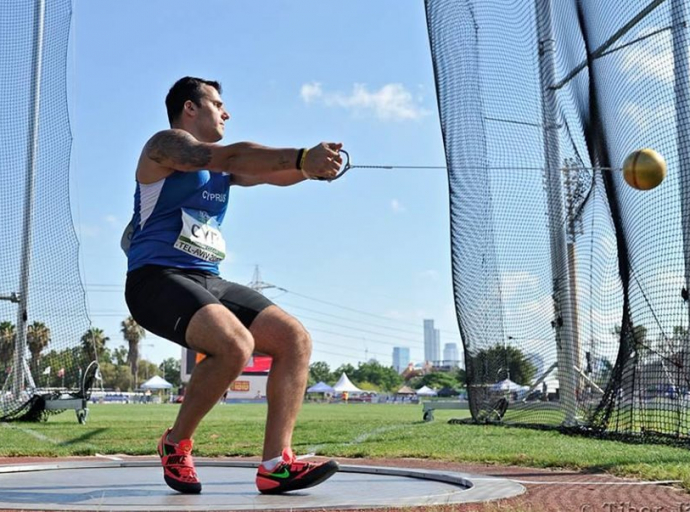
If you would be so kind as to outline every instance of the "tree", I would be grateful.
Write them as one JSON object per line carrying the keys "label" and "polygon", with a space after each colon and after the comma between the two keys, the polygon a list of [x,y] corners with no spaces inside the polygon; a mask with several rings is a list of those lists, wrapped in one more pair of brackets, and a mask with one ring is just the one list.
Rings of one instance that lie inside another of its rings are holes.
{"label": "tree", "polygon": [[472,378],[474,383],[489,384],[508,378],[520,385],[529,385],[535,377],[536,371],[535,365],[528,360],[524,353],[515,347],[498,344],[487,349],[479,350],[475,355],[468,358],[472,366],[467,367],[472,369]]}
{"label": "tree", "polygon": [[11,357],[12,359],[16,337],[15,325],[8,321],[0,322],[0,366],[4,366],[6,371],[12,366]]}
{"label": "tree", "polygon": [[180,359],[176,359],[171,357],[164,360],[159,364],[159,369],[163,375],[164,379],[169,382],[175,387],[179,388],[181,385],[181,363]]}
{"label": "tree", "polygon": [[51,339],[50,334],[50,329],[42,322],[36,321],[27,327],[27,345],[31,355],[31,363],[34,371],[39,371],[39,362],[40,356],[43,350],[49,343]]}
{"label": "tree", "polygon": [[138,371],[137,382],[144,382],[154,376],[158,375],[160,372],[159,368],[153,363],[144,359],[140,359],[138,366]]}
{"label": "tree", "polygon": [[145,329],[136,323],[132,316],[128,316],[125,320],[121,322],[121,331],[125,340],[129,343],[128,361],[132,374],[135,378],[134,386],[137,386],[136,378],[138,374],[139,350],[139,343],[141,339],[145,337]]}
{"label": "tree", "polygon": [[[634,349],[637,350],[641,346],[646,346],[646,341],[648,329],[642,325],[633,326],[633,339]],[[611,333],[620,339],[622,329],[620,325],[616,325]],[[676,331],[676,328],[674,328],[674,334],[682,333],[682,328],[681,326],[680,331]]]}
{"label": "tree", "polygon": [[467,373],[465,369],[461,368],[457,368],[455,372],[454,377],[458,383],[458,385],[464,388],[466,386],[467,380]]}
{"label": "tree", "polygon": [[130,368],[125,365],[116,365],[110,362],[105,362],[100,365],[100,370],[103,380],[103,384],[104,388],[125,391],[132,389],[132,384],[133,380]]}
{"label": "tree", "polygon": [[333,373],[333,378],[338,380],[343,373],[347,374],[349,378],[353,377],[356,371],[356,369],[351,364],[347,363],[338,367]]}
{"label": "tree", "polygon": [[372,361],[364,363],[360,363],[357,369],[353,372],[351,376],[356,383],[362,383],[369,382],[377,388],[387,391],[393,391],[398,390],[403,381],[401,377],[393,367],[385,367],[376,361]]}
{"label": "tree", "polygon": [[310,384],[315,384],[319,382],[323,382],[329,384],[335,383],[332,376],[329,365],[325,362],[318,361],[311,364],[309,368],[309,372]]}
{"label": "tree", "polygon": [[446,387],[455,389],[459,384],[453,373],[437,371],[422,375],[410,381],[410,387],[418,389],[424,386],[437,390]]}
{"label": "tree", "polygon": [[119,366],[126,365],[128,360],[128,350],[123,344],[112,351],[112,355],[111,359],[113,363]]}
{"label": "tree", "polygon": [[103,329],[92,327],[84,333],[84,334],[81,338],[81,344],[82,352],[85,356],[85,360],[88,362],[99,359],[97,355],[102,353],[106,343],[109,339],[104,333]]}

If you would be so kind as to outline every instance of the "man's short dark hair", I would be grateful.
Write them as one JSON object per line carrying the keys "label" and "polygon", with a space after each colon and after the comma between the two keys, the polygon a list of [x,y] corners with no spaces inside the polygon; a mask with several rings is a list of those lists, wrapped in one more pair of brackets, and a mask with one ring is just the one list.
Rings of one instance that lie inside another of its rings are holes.
{"label": "man's short dark hair", "polygon": [[165,100],[167,111],[169,121],[171,125],[178,119],[182,112],[186,101],[190,100],[194,102],[197,106],[201,106],[201,100],[204,95],[202,89],[202,85],[207,85],[213,87],[221,94],[222,92],[220,83],[216,81],[211,81],[193,77],[185,77],[180,79],[172,86],[167,95]]}

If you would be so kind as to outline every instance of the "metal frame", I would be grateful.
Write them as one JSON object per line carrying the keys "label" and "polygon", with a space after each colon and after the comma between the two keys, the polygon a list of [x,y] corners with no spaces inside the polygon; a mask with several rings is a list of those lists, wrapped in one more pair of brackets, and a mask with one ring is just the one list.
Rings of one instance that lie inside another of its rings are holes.
{"label": "metal frame", "polygon": [[30,389],[34,389],[36,385],[30,372],[25,367],[27,335],[26,330],[28,317],[27,312],[28,307],[32,233],[33,226],[32,215],[34,198],[36,165],[38,148],[43,50],[43,44],[45,13],[45,0],[36,0],[35,27],[35,41],[33,53],[32,79],[33,89],[30,111],[26,187],[24,209],[21,270],[20,271],[20,289],[18,293],[17,336],[12,373],[12,391],[15,397],[19,397],[22,392],[26,383]]}
{"label": "metal frame", "polygon": [[573,352],[578,343],[574,338],[577,334],[575,312],[575,306],[572,302],[568,252],[566,246],[566,235],[564,227],[563,184],[561,173],[552,171],[560,168],[558,109],[556,91],[553,86],[556,82],[555,45],[552,21],[551,0],[535,0],[535,12],[537,23],[537,35],[539,47],[539,66],[542,94],[542,105],[545,177],[548,207],[554,310],[554,326],[557,350],[560,398],[565,414],[565,424],[572,425],[577,423],[576,416],[577,410],[575,360]]}

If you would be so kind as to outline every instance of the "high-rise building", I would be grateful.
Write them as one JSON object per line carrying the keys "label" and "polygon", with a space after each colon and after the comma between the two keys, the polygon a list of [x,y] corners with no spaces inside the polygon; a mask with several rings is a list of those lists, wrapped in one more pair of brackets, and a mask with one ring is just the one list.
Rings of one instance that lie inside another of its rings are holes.
{"label": "high-rise building", "polygon": [[407,347],[393,347],[393,366],[398,373],[402,373],[407,367],[410,362],[410,349]]}
{"label": "high-rise building", "polygon": [[424,353],[425,361],[432,363],[440,361],[440,331],[434,328],[434,319],[423,319],[424,333]]}
{"label": "high-rise building", "polygon": [[443,356],[443,366],[456,367],[460,365],[460,360],[459,356],[458,347],[456,343],[448,343],[444,345]]}

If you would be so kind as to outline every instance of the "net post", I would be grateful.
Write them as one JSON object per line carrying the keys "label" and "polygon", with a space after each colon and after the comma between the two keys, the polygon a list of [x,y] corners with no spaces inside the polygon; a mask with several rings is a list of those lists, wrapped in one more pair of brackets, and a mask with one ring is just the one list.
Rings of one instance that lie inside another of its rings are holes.
{"label": "net post", "polygon": [[576,333],[574,329],[574,306],[571,302],[568,279],[569,273],[566,249],[566,239],[563,200],[563,186],[561,174],[558,170],[561,166],[559,146],[557,93],[553,86],[556,82],[555,43],[552,21],[551,0],[535,0],[535,10],[539,51],[539,67],[541,84],[545,173],[550,235],[550,246],[553,288],[555,341],[556,341],[560,403],[564,413],[564,422],[567,426],[576,424],[577,401],[576,396],[576,378],[573,351],[575,345],[573,337]]}
{"label": "net post", "polygon": [[39,132],[40,100],[45,12],[45,0],[35,0],[34,39],[34,45],[32,61],[32,80],[33,88],[29,116],[29,130],[26,187],[26,194],[24,200],[23,235],[22,243],[19,300],[17,320],[17,338],[13,368],[13,384],[12,389],[14,396],[18,397],[24,389],[26,381],[31,389],[36,387],[32,376],[26,365],[28,292],[31,257],[32,227],[32,213],[34,197],[35,179]]}
{"label": "net post", "polygon": [[[685,289],[690,291],[690,183],[682,174],[690,167],[690,90],[690,73],[687,60],[688,50],[688,37],[686,23],[686,15],[685,0],[672,0],[671,5],[672,29],[672,42],[674,62],[674,82],[678,161],[680,199],[684,264],[684,281]],[[690,299],[686,303],[688,316],[690,319]]]}

